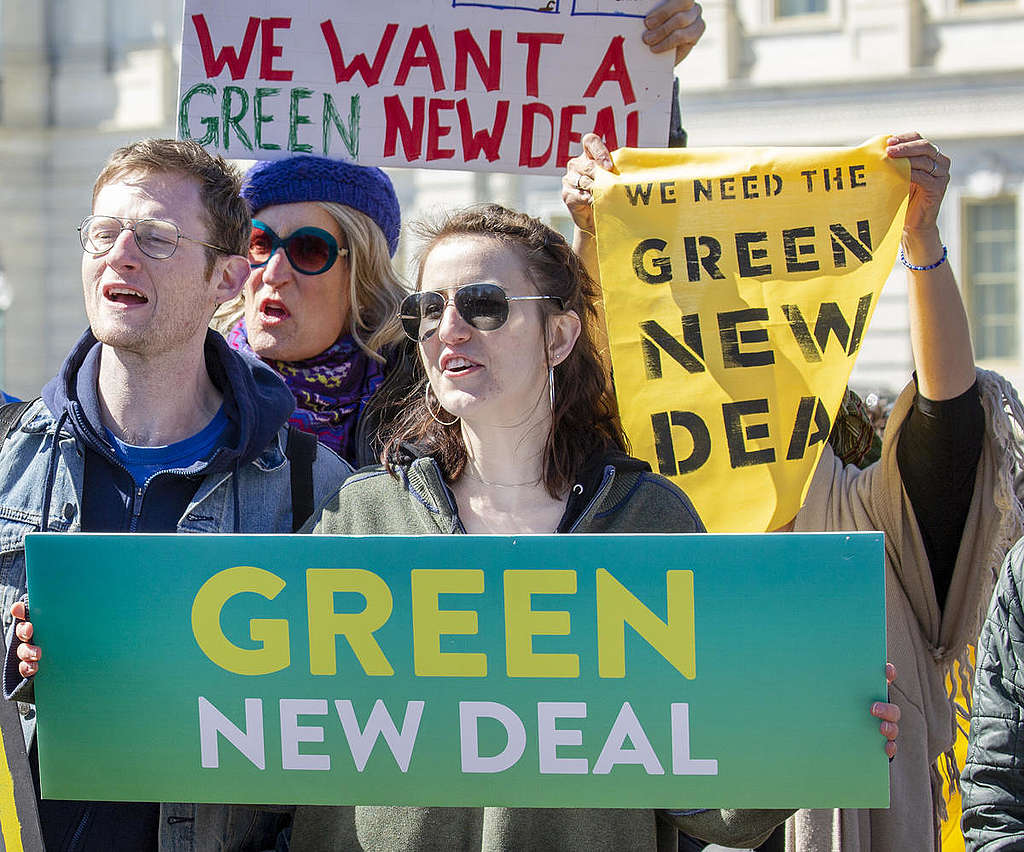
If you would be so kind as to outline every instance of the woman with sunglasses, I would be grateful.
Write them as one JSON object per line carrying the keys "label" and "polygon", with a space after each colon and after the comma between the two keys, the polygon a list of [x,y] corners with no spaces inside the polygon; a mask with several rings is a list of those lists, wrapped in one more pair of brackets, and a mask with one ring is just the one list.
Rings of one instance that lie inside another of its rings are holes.
{"label": "woman with sunglasses", "polygon": [[[417,290],[402,303],[401,318],[406,334],[419,345],[420,380],[386,437],[385,465],[352,476],[317,521],[312,532],[327,534],[595,533],[698,532],[704,529],[685,493],[627,454],[615,403],[592,335],[597,287],[562,237],[538,221],[494,204],[458,212],[422,232],[427,244],[421,253]],[[676,850],[678,829],[733,847],[761,841],[789,811],[669,812],[650,810],[356,807],[297,807],[290,847],[292,851],[366,849],[516,850],[521,849]]]}
{"label": "woman with sunglasses", "polygon": [[232,347],[259,357],[275,369],[294,392],[297,404],[290,423],[316,437],[356,467],[375,460],[380,451],[372,442],[379,422],[387,418],[385,401],[392,385],[404,392],[411,366],[396,316],[398,305],[407,293],[391,264],[399,239],[400,214],[398,201],[389,178],[382,170],[316,156],[300,156],[257,164],[249,173],[242,191],[254,216],[249,251],[251,273],[239,298],[221,308],[214,320]]}
{"label": "woman with sunglasses", "polygon": [[[276,369],[294,391],[298,405],[290,423],[315,435],[357,468],[379,460],[378,431],[397,413],[397,404],[409,384],[414,354],[402,344],[395,311],[405,292],[390,264],[398,242],[400,218],[398,202],[388,177],[380,170],[312,155],[260,163],[250,171],[244,193],[256,221],[250,255],[253,270],[242,297],[220,309],[213,322],[234,348],[253,353]],[[663,0],[654,4],[644,20],[643,41],[653,53],[674,52],[676,63],[682,62],[706,30],[700,5],[692,0]]]}

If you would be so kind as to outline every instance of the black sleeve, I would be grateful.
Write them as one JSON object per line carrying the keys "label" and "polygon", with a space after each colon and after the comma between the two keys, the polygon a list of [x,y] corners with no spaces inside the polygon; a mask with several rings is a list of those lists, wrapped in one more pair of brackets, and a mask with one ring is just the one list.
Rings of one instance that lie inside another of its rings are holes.
{"label": "black sleeve", "polygon": [[983,442],[985,422],[976,381],[973,386],[956,398],[934,402],[919,394],[898,438],[897,459],[901,477],[915,514],[929,561],[940,609],[944,606],[973,493],[974,480]]}

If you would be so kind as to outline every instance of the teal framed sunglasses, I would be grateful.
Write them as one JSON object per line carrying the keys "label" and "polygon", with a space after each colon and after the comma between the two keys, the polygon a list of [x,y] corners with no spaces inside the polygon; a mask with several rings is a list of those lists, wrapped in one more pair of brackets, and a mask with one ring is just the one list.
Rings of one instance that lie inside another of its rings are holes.
{"label": "teal framed sunglasses", "polygon": [[253,219],[248,254],[251,269],[255,269],[266,265],[277,250],[283,248],[290,265],[297,271],[306,275],[322,274],[330,269],[339,257],[347,255],[349,250],[338,246],[337,240],[331,233],[321,228],[310,226],[301,227],[284,238],[279,237],[269,226],[257,219]]}

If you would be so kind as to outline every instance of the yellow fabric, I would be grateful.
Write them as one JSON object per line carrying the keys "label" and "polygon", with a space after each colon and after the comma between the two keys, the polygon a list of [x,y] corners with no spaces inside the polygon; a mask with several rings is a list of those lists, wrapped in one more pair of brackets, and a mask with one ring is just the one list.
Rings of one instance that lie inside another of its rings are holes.
{"label": "yellow fabric", "polygon": [[[941,828],[941,846],[942,852],[964,852],[965,847],[960,822],[962,814],[961,796],[958,788],[950,790],[947,786],[947,819],[943,821]],[[954,748],[957,759],[958,766],[962,767],[966,758],[967,746],[967,736],[961,730],[957,735]]]}
{"label": "yellow fabric", "polygon": [[[964,852],[965,846],[960,823],[962,812],[961,797],[958,784],[953,784],[940,760],[940,771],[943,775],[944,787],[947,809],[947,817],[941,824],[941,852]],[[961,720],[956,735],[954,750],[958,767],[962,768],[965,764],[968,741],[968,732],[966,720]],[[957,704],[966,707],[968,703],[959,679],[947,676],[947,686],[955,698]],[[975,650],[972,645],[967,651],[972,665],[975,661]]]}
{"label": "yellow fabric", "polygon": [[0,830],[2,830],[3,840],[7,852],[23,852],[23,847],[21,839],[21,826],[18,816],[15,802],[13,780],[9,770],[9,766],[2,738],[0,738]]}
{"label": "yellow fabric", "polygon": [[909,175],[907,161],[886,158],[884,136],[856,148],[679,150],[621,149],[613,155],[618,174],[600,172],[594,191],[599,260],[617,397],[632,451],[687,491],[710,532],[762,532],[794,519],[824,447],[869,319],[895,260],[906,209]]}

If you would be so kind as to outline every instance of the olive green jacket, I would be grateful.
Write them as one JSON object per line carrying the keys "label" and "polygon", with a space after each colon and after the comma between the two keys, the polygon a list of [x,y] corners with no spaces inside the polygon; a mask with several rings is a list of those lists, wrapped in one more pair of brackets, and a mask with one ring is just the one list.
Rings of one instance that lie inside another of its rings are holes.
{"label": "olive green jacket", "polygon": [[[299,806],[296,810],[290,849],[294,852],[350,850],[407,850],[449,852],[492,852],[542,850],[585,850],[589,852],[677,852],[677,830],[728,846],[751,846],[760,842],[792,811],[656,811],[652,809],[468,808],[350,806],[342,807]],[[463,534],[454,497],[444,484],[438,466],[430,457],[420,457],[391,475],[379,468],[366,469],[352,476],[314,524],[312,532],[326,534]],[[558,531],[586,533],[669,533],[704,532],[704,527],[686,495],[665,478],[652,474],[646,464],[617,453],[600,459],[585,472],[573,490]]]}

